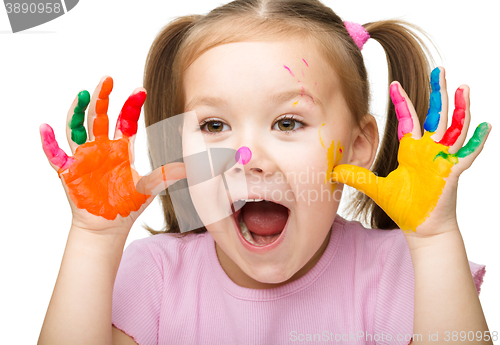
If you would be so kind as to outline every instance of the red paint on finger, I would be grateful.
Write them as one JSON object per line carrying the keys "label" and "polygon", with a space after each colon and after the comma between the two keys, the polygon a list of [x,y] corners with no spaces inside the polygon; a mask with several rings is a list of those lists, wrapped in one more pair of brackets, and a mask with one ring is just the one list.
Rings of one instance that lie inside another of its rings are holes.
{"label": "red paint on finger", "polygon": [[390,89],[390,95],[393,103],[395,107],[396,114],[399,122],[398,129],[398,135],[399,141],[406,134],[412,132],[413,128],[413,122],[412,117],[410,112],[405,98],[400,93],[398,84],[391,84]]}
{"label": "red paint on finger", "polygon": [[459,88],[455,94],[455,109],[453,115],[452,123],[445,133],[439,144],[441,144],[449,147],[453,145],[461,134],[463,128],[465,117],[466,103],[463,94],[463,89]]}
{"label": "red paint on finger", "polygon": [[40,129],[42,140],[42,146],[45,153],[51,163],[59,168],[59,170],[63,170],[67,168],[72,163],[72,159],[66,155],[66,153],[59,147],[54,134],[53,130],[49,124],[43,124]]}
{"label": "red paint on finger", "polygon": [[145,101],[147,95],[145,91],[141,91],[137,93],[130,96],[125,103],[120,113],[118,120],[118,129],[121,131],[123,135],[129,137],[135,135],[137,132],[137,122],[141,113],[141,109]]}

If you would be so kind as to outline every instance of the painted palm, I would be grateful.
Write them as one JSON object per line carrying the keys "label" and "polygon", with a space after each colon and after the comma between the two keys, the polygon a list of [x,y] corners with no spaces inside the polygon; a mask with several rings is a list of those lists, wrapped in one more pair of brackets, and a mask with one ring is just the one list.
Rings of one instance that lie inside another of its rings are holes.
{"label": "painted palm", "polygon": [[444,77],[440,79],[441,70],[437,68],[431,73],[431,85],[432,91],[429,111],[424,125],[425,133],[421,137],[418,121],[412,105],[408,105],[407,99],[398,82],[391,84],[390,93],[399,122],[398,132],[400,143],[398,154],[398,167],[385,178],[377,176],[365,168],[344,164],[336,166],[334,170],[334,180],[347,184],[361,191],[371,198],[395,221],[402,230],[415,232],[431,215],[451,178],[455,183],[460,173],[468,167],[479,153],[490,129],[487,123],[480,124],[467,144],[451,154],[450,149],[462,145],[464,138],[462,131],[466,119],[470,116],[463,88],[459,88],[455,95],[455,108],[451,126],[446,129],[438,143],[432,138],[437,132],[440,123],[446,127],[446,114],[443,115],[443,105],[440,85],[444,84]]}

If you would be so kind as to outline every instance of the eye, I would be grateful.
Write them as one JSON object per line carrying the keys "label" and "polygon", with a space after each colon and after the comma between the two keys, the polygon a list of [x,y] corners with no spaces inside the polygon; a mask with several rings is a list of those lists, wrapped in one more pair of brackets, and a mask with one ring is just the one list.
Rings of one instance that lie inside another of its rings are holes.
{"label": "eye", "polygon": [[[291,134],[291,133],[296,131],[304,126],[306,124],[303,122],[298,120],[295,115],[285,115],[285,116],[281,118],[276,121],[274,126],[273,127],[274,130],[277,124],[279,130],[285,133],[286,134]],[[297,124],[300,124],[301,126],[297,128],[296,127]]]}
{"label": "eye", "polygon": [[[219,133],[223,131],[224,126],[230,127],[228,125],[221,121],[217,119],[206,119],[201,122],[199,126],[201,130],[207,134],[211,135]],[[205,126],[207,130],[204,130]]]}

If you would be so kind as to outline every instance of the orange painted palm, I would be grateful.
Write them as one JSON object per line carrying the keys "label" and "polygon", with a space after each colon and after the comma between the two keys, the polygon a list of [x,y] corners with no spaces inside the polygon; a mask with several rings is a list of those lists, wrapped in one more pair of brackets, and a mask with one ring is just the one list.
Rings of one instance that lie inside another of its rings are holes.
{"label": "orange painted palm", "polygon": [[[391,85],[391,95],[399,121],[399,131],[400,144],[398,154],[398,167],[385,178],[377,176],[365,168],[344,164],[336,166],[334,170],[334,180],[351,186],[363,192],[378,204],[408,236],[415,232],[419,235],[430,236],[446,231],[446,226],[456,222],[455,208],[457,183],[459,175],[470,166],[481,150],[490,130],[489,124],[483,123],[477,127],[474,134],[467,144],[462,147],[465,140],[470,119],[468,95],[468,88],[464,86],[458,89],[455,95],[455,109],[451,126],[446,130],[447,122],[446,110],[447,98],[440,93],[444,80],[444,75],[440,80],[439,75],[444,73],[434,73],[431,83],[432,87],[431,105],[427,118],[433,117],[423,126],[429,129],[421,137],[419,122],[412,105],[397,81]],[[433,138],[441,139],[438,143]],[[436,124],[427,125],[432,122]]]}
{"label": "orange painted palm", "polygon": [[[173,163],[157,169],[137,185],[140,177],[133,167],[133,144],[137,129],[137,123],[146,95],[144,88],[136,89],[124,104],[117,122],[114,140],[109,140],[108,135],[109,123],[107,113],[109,97],[114,81],[108,77],[103,79],[96,89],[91,102],[88,91],[82,91],[75,100],[68,114],[67,138],[74,154],[71,158],[59,148],[52,129],[49,125],[43,124],[40,128],[43,148],[52,166],[56,169],[63,180],[73,211],[73,221],[82,227],[103,229],[119,225],[131,226],[133,222],[151,201],[155,190],[161,184],[167,187],[166,181],[186,178],[183,163]],[[83,123],[84,113],[90,101],[88,120],[90,141],[86,141],[86,133]]]}

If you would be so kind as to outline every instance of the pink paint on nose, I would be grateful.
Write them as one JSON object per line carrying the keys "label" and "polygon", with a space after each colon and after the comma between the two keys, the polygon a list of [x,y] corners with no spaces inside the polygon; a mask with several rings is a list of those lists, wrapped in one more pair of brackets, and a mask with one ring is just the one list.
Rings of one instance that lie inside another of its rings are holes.
{"label": "pink paint on nose", "polygon": [[246,165],[250,160],[252,156],[251,150],[248,147],[244,146],[243,146],[238,149],[236,154],[235,156],[235,160],[240,164]]}

